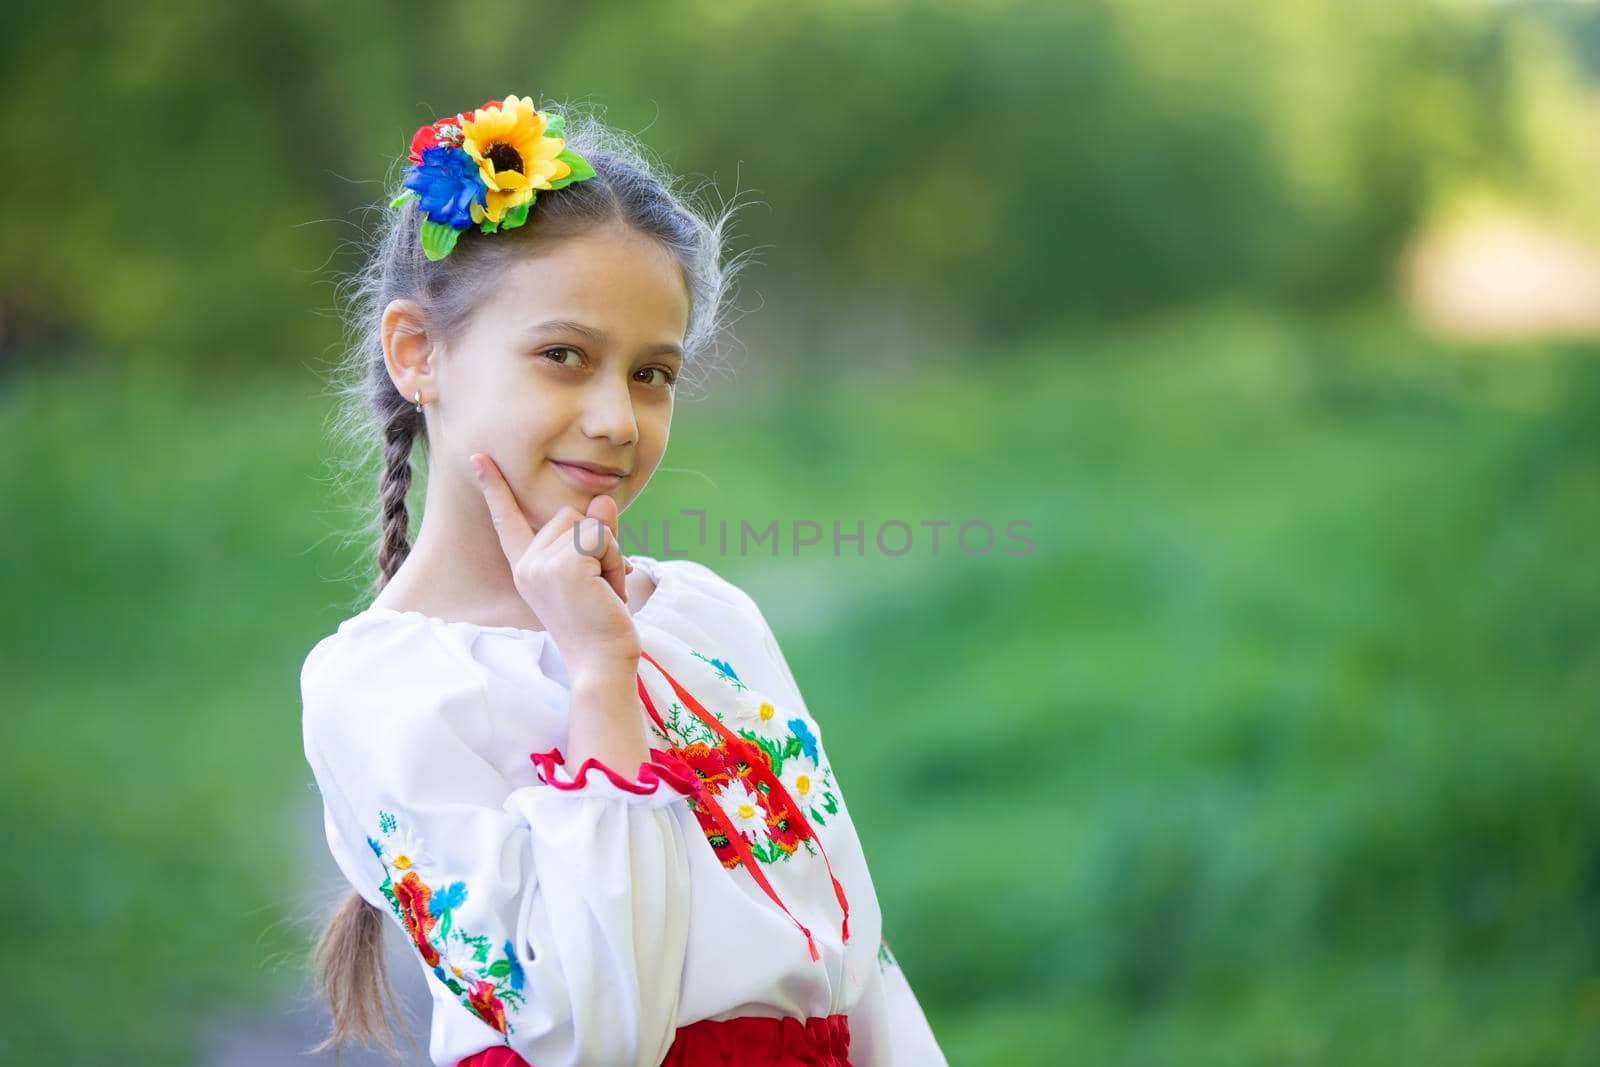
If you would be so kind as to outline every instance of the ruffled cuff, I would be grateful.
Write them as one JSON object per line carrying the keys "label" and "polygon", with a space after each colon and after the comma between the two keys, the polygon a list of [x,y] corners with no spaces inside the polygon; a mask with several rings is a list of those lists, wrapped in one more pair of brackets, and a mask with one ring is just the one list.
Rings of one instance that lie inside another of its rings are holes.
{"label": "ruffled cuff", "polygon": [[584,761],[575,774],[569,771],[559,747],[546,752],[530,754],[538,781],[557,790],[578,795],[620,797],[625,799],[658,798],[661,803],[668,803],[696,793],[700,787],[698,777],[682,758],[660,749],[649,748],[650,756],[640,764],[637,773],[631,779],[592,757]]}

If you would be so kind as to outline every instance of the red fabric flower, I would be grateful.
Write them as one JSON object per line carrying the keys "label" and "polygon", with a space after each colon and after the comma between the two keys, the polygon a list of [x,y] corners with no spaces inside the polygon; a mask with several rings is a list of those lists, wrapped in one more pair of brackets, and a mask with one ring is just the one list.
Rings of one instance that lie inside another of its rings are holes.
{"label": "red fabric flower", "polygon": [[[460,128],[463,115],[459,114],[437,119],[432,123],[419,127],[412,139],[408,159],[414,164],[420,164],[422,160],[422,152],[429,148],[436,147],[440,142],[440,130],[446,126]],[[496,98],[485,103],[482,108],[499,107],[502,101]]]}

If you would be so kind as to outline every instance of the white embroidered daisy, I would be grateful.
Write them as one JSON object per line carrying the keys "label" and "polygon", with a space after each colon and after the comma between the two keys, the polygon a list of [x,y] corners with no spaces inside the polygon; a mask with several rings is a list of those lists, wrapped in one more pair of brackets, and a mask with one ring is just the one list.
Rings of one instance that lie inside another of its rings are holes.
{"label": "white embroidered daisy", "polygon": [[421,839],[412,828],[405,827],[386,837],[382,843],[384,852],[383,861],[395,870],[406,871],[428,866],[432,862],[424,847]]}
{"label": "white embroidered daisy", "polygon": [[735,729],[747,730],[759,737],[778,742],[786,741],[788,735],[784,716],[771,702],[759,697],[751,699],[741,699],[737,701],[737,706]]}
{"label": "white embroidered daisy", "polygon": [[475,949],[467,943],[452,936],[446,940],[443,953],[446,970],[459,979],[477,978],[479,965],[475,958]]}
{"label": "white embroidered daisy", "polygon": [[783,786],[802,813],[808,814],[818,792],[819,779],[816,772],[801,755],[785,760],[782,772],[779,777]]}
{"label": "white embroidered daisy", "polygon": [[743,779],[735,777],[725,783],[716,798],[736,830],[751,840],[757,842],[764,842],[769,835],[765,822],[766,812],[760,801]]}

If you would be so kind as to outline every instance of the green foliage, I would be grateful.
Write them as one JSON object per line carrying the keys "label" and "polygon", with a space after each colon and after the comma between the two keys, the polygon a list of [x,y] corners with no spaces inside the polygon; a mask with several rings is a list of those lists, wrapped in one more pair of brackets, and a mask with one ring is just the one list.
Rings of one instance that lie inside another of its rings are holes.
{"label": "green foliage", "polygon": [[[993,336],[1021,337],[1038,327],[1235,293],[1278,302],[1326,302],[1383,288],[1396,250],[1434,201],[1463,184],[1487,184],[1600,230],[1585,59],[1600,13],[1573,5],[1217,0],[1177,5],[1155,0],[1028,1],[995,5],[849,4],[787,5],[728,0],[693,18],[679,4],[573,5],[557,10],[410,1],[334,18],[314,6],[266,3],[152,11],[87,0],[70,19],[39,10],[10,17],[0,51],[1,135],[24,159],[0,208],[0,295],[11,345],[67,338],[189,373],[234,373],[287,351],[310,356],[339,341],[331,281],[352,266],[369,208],[393,197],[415,126],[511,89],[603,110],[606,120],[641,135],[674,171],[713,178],[724,195],[755,195],[771,209],[742,213],[737,246],[766,248],[767,289],[788,287],[796,319],[821,319],[847,299],[920,305]],[[425,32],[489,23],[495,32]]]}
{"label": "green foliage", "polygon": [[[1600,944],[1600,745],[1592,715],[1600,661],[1600,582],[1590,561],[1600,522],[1600,352],[1583,348],[1457,349],[1426,342],[1380,315],[1298,319],[1217,310],[1114,333],[1069,333],[973,371],[969,354],[907,375],[824,380],[803,359],[777,388],[679,412],[670,463],[627,517],[674,538],[629,550],[700,557],[752,592],[779,633],[864,840],[893,947],[957,1064],[1047,1062],[1063,1047],[1103,1064],[1587,1063],[1600,1049],[1592,964]],[[319,834],[298,734],[297,670],[309,647],[355,609],[371,546],[343,541],[350,524],[320,479],[320,410],[305,388],[175,389],[161,377],[67,372],[18,381],[0,411],[13,454],[1,471],[0,557],[16,561],[4,627],[9,693],[0,799],[11,820],[12,904],[0,965],[23,976],[67,946],[96,965],[95,1011],[40,981],[16,982],[0,1027],[8,1060],[180,1062],[216,1011],[300,992],[317,899],[299,878]],[[1032,555],[883,554],[719,557],[715,522],[772,519],[1030,521]],[[681,508],[706,508],[714,539],[697,547]]]}

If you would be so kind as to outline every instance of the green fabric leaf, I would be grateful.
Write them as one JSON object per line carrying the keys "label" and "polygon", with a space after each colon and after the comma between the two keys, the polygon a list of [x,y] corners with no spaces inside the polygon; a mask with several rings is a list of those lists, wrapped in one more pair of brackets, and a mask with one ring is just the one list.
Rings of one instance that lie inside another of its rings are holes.
{"label": "green fabric leaf", "polygon": [[565,177],[551,183],[551,189],[560,189],[572,184],[595,176],[595,171],[582,157],[567,149],[563,149],[556,158],[568,164],[571,169],[571,173]]}
{"label": "green fabric leaf", "polygon": [[480,232],[487,234],[496,232],[500,227],[501,224],[493,221],[486,215],[479,226]]}
{"label": "green fabric leaf", "polygon": [[521,205],[507,210],[500,225],[500,229],[514,229],[523,225],[527,220],[529,211],[537,197],[536,191],[528,201]]}
{"label": "green fabric leaf", "polygon": [[426,256],[431,261],[437,261],[448,256],[455,246],[461,232],[447,225],[428,219],[421,223],[421,243]]}
{"label": "green fabric leaf", "polygon": [[407,190],[390,202],[390,208],[399,207],[407,201],[413,198],[415,194],[411,190]]}
{"label": "green fabric leaf", "polygon": [[557,114],[548,114],[546,117],[546,125],[545,136],[565,137],[564,122],[564,116]]}

